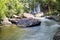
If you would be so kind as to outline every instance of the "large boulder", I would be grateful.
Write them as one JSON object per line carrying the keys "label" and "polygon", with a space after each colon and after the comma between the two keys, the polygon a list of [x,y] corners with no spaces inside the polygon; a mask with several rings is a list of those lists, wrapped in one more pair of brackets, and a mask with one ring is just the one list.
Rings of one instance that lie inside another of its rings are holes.
{"label": "large boulder", "polygon": [[34,18],[34,15],[33,15],[29,13],[24,13],[23,16],[27,18]]}
{"label": "large boulder", "polygon": [[12,23],[7,19],[9,18],[4,18],[2,22],[2,25],[7,26],[11,25]]}
{"label": "large boulder", "polygon": [[39,20],[31,18],[23,18],[19,20],[12,20],[10,21],[20,27],[32,27],[40,25],[41,22]]}
{"label": "large boulder", "polygon": [[27,27],[32,27],[40,25],[41,22],[39,20],[31,18],[22,18],[24,19],[20,19],[17,23],[18,26]]}
{"label": "large boulder", "polygon": [[41,12],[34,15],[37,17],[41,17],[45,15],[43,14],[45,13]]}

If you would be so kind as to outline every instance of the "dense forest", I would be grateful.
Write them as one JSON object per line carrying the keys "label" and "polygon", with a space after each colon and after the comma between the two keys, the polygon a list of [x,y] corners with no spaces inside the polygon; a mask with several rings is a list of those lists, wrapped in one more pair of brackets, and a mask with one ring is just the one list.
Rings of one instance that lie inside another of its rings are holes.
{"label": "dense forest", "polygon": [[[50,14],[53,15],[59,14],[60,12],[60,0],[0,0],[0,19],[6,17],[10,17],[14,14],[21,16],[24,12],[29,12],[30,10],[30,8],[34,8],[35,3],[38,2],[42,5],[41,6],[42,11],[43,11]],[[43,10],[44,9],[46,10]],[[46,11],[47,9],[47,12]],[[2,15],[3,15],[3,16],[2,17]]]}

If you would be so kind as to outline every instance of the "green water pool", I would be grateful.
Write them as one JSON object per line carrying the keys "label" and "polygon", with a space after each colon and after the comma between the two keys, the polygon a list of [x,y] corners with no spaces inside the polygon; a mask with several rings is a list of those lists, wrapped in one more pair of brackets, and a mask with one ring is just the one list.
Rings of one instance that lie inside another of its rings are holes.
{"label": "green water pool", "polygon": [[0,40],[17,40],[18,38],[22,38],[20,37],[27,31],[23,30],[21,30],[23,29],[18,27],[11,25],[13,26],[8,26],[10,27],[6,26],[3,26],[5,27],[0,26]]}

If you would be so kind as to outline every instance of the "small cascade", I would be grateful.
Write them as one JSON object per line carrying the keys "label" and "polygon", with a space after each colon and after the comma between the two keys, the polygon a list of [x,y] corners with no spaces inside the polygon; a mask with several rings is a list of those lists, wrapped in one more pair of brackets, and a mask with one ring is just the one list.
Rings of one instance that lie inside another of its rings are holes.
{"label": "small cascade", "polygon": [[37,7],[36,5],[36,13],[40,13],[41,12],[40,3],[36,3]]}
{"label": "small cascade", "polygon": [[34,8],[32,9],[30,8],[31,13],[33,14],[40,13],[41,12],[40,3],[36,2]]}

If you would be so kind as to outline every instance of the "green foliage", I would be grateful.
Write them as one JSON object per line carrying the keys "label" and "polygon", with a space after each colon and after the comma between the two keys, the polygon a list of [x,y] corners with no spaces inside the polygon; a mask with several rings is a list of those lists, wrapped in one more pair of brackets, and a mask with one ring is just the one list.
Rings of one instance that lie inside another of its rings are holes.
{"label": "green foliage", "polygon": [[60,0],[39,0],[41,1],[38,0],[41,4],[42,9],[45,11],[47,10],[47,13],[50,15],[56,15],[60,14]]}
{"label": "green foliage", "polygon": [[4,0],[0,0],[0,24],[1,24],[2,19],[6,17],[5,13],[6,13],[7,8],[5,4],[5,1]]}
{"label": "green foliage", "polygon": [[[10,17],[15,14],[21,16],[22,15],[24,11],[24,7],[22,3],[21,3],[17,0],[8,0],[10,1],[6,3],[7,8],[8,6],[7,15],[6,13],[7,17]],[[8,14],[9,14],[9,15],[8,16]]]}
{"label": "green foliage", "polygon": [[0,19],[6,17],[5,15],[6,9],[7,9],[5,5],[5,1],[4,0],[0,0]]}
{"label": "green foliage", "polygon": [[[24,11],[24,7],[22,3],[21,3],[17,0],[0,0],[0,18],[4,18],[5,16],[10,17],[15,14],[20,15],[22,15]],[[3,16],[2,17],[2,15],[3,15]]]}
{"label": "green foliage", "polygon": [[[37,1],[38,3],[40,3],[43,10],[44,10],[44,8],[46,8],[47,7],[47,9],[45,9],[45,11],[48,10],[47,12],[49,13],[49,12],[52,12],[51,14],[55,14],[55,12],[54,11],[56,11],[57,10],[57,12],[60,12],[60,0],[31,0],[31,1],[30,0],[0,0],[0,18],[3,18],[6,17],[6,16],[9,17],[9,18],[12,17],[12,15],[14,15],[15,14],[20,16],[23,15],[24,12],[29,12],[31,7],[33,9],[34,8]],[[54,12],[54,13],[53,12]],[[3,15],[3,16],[2,15]]]}

